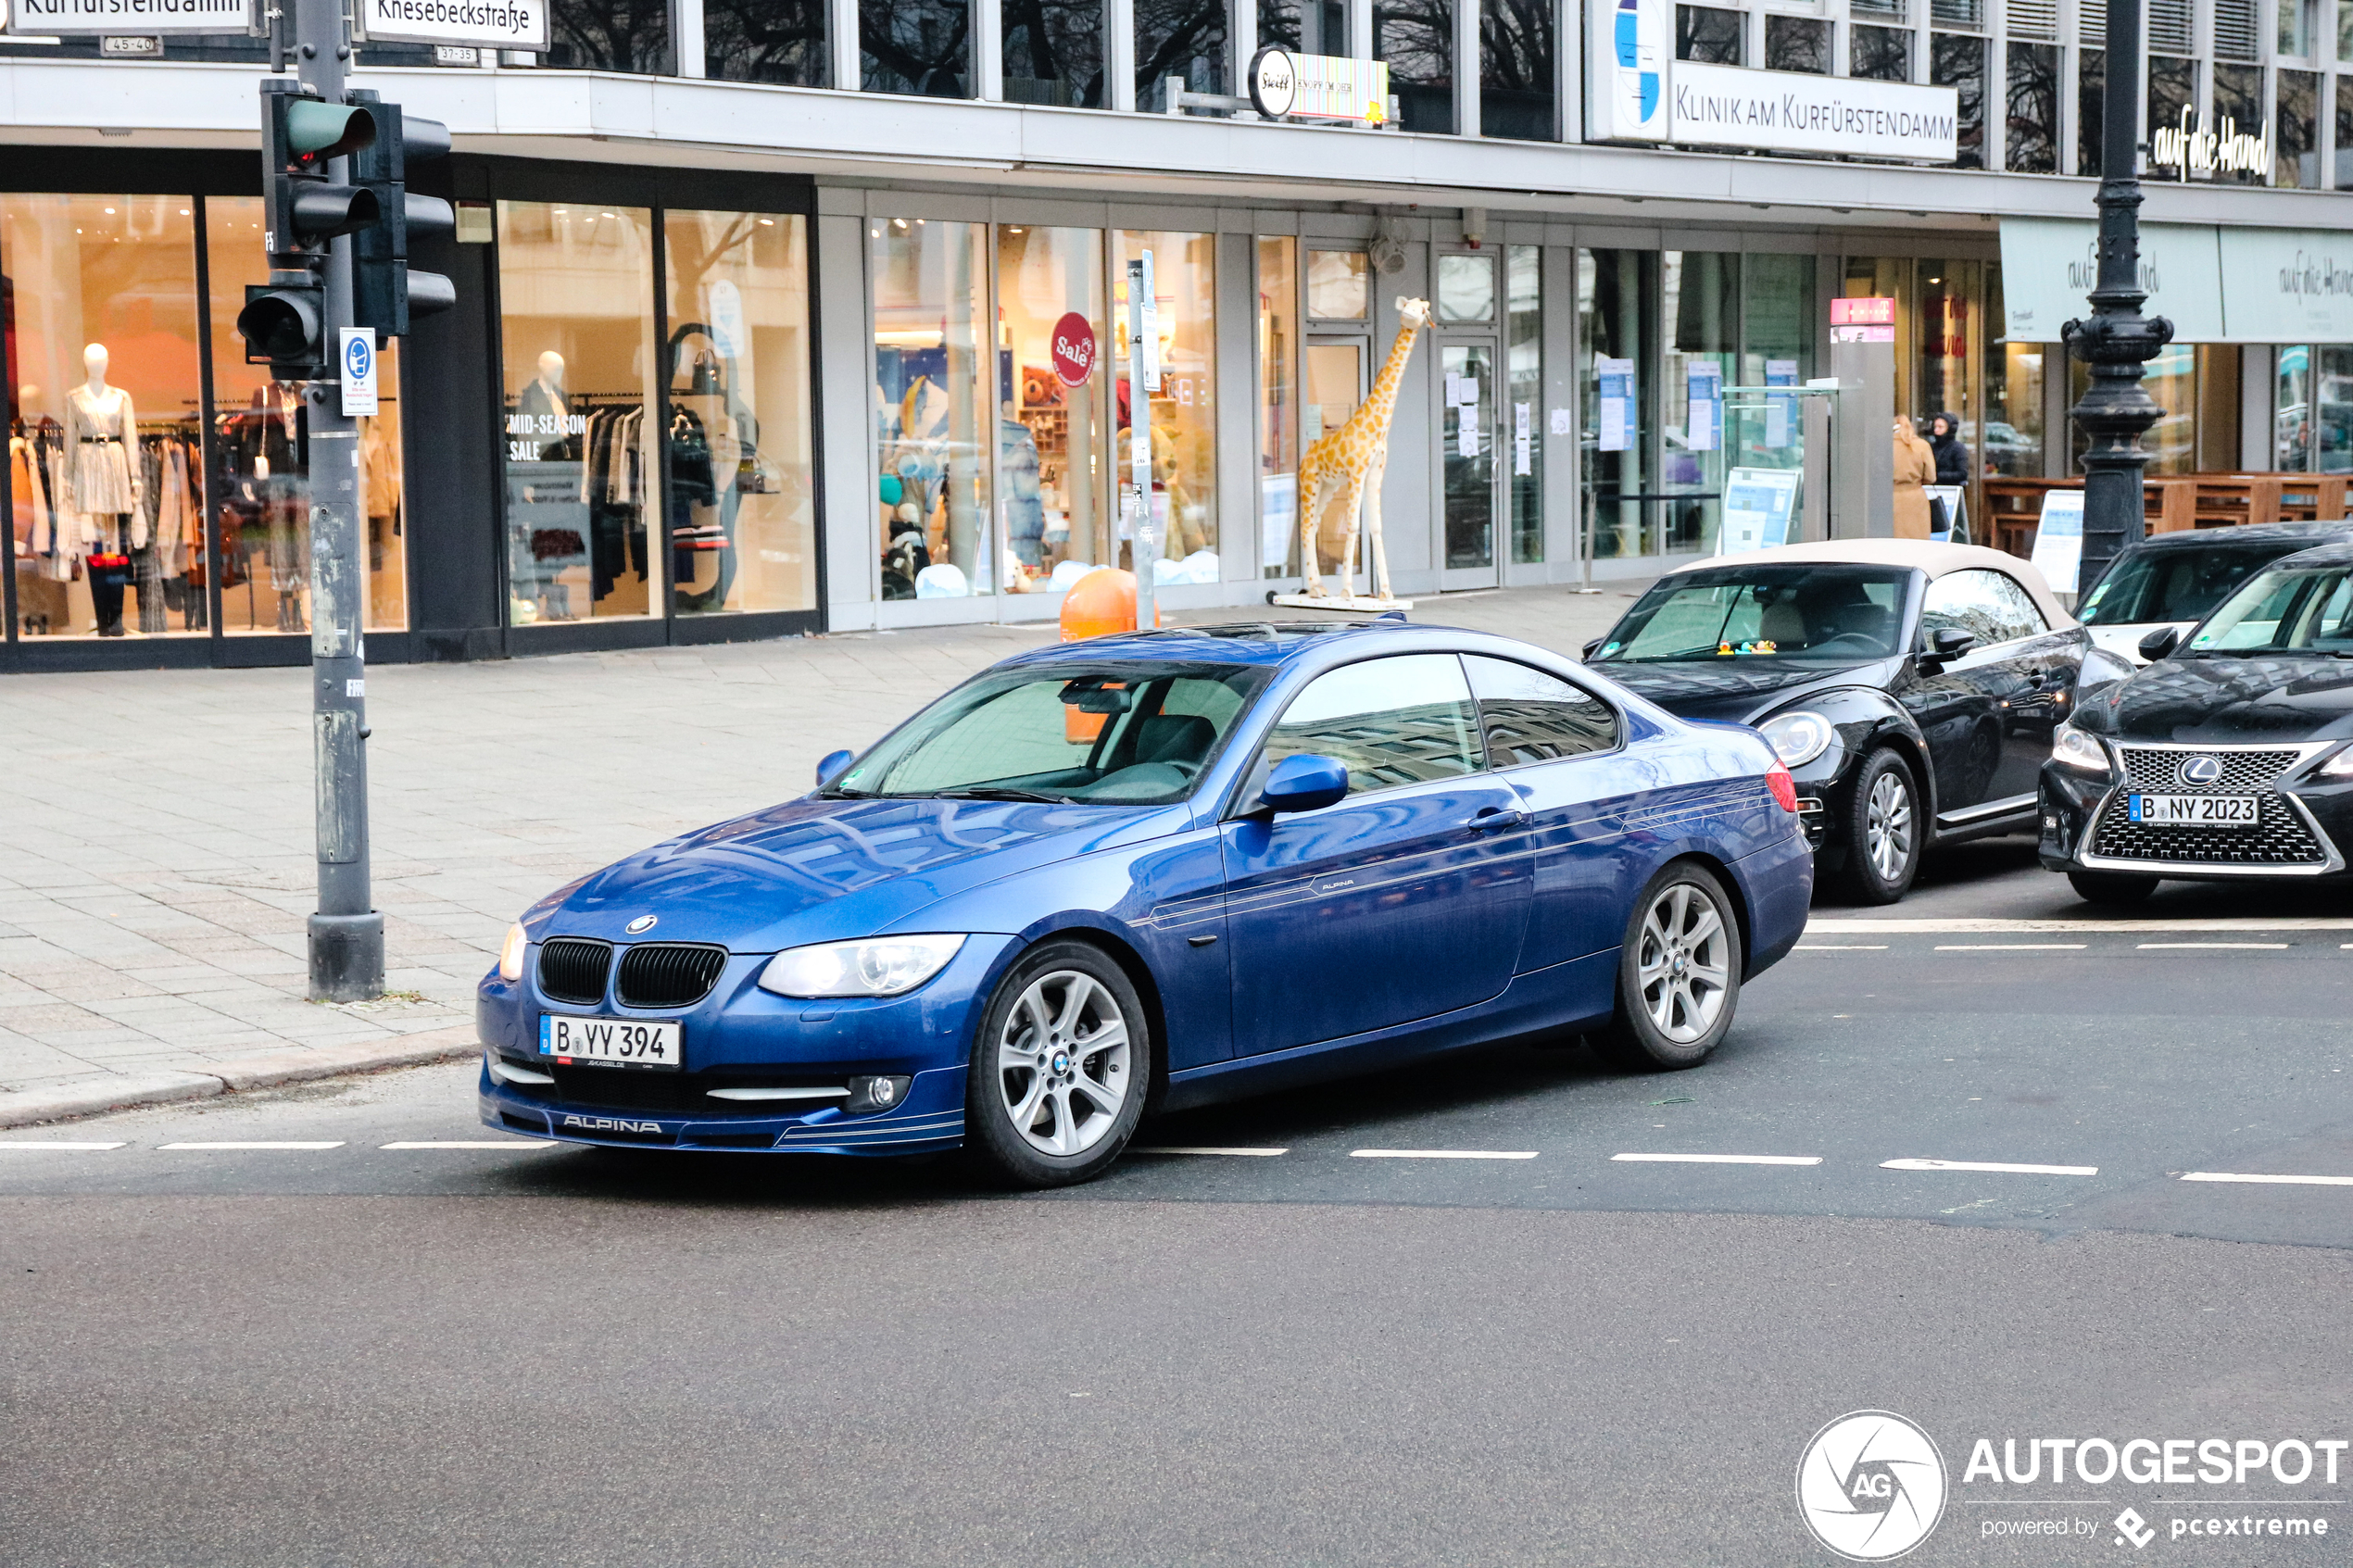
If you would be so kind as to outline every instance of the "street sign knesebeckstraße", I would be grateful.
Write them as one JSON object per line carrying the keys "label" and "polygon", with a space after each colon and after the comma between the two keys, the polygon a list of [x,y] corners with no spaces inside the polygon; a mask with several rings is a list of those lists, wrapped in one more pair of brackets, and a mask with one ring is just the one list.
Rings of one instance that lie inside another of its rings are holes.
{"label": "street sign knesebeckstra\u00dfe", "polygon": [[472,45],[546,54],[550,45],[549,0],[353,0],[354,34],[366,41]]}
{"label": "street sign knesebeckstra\u00dfe", "polygon": [[1293,116],[1347,120],[1376,125],[1386,123],[1390,69],[1386,62],[1299,54],[1272,45],[1260,49],[1250,63],[1247,84],[1251,103],[1261,115],[1273,119]]}
{"label": "street sign knesebeckstra\u00dfe", "polygon": [[251,0],[8,0],[8,28],[11,32],[33,35],[130,35],[245,34],[253,20]]}

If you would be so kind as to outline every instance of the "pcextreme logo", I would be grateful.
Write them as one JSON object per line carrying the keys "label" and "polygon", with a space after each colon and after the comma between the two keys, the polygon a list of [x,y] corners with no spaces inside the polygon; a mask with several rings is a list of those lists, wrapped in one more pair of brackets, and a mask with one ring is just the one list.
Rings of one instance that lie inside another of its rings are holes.
{"label": "pcextreme logo", "polygon": [[1796,1474],[1797,1501],[1802,1517],[1823,1547],[1850,1561],[1874,1562],[1895,1559],[1915,1549],[1933,1532],[1945,1505],[1949,1482],[1941,1454],[1926,1432],[1903,1416],[1881,1411],[1859,1411],[1839,1417],[1821,1428],[1805,1448]]}

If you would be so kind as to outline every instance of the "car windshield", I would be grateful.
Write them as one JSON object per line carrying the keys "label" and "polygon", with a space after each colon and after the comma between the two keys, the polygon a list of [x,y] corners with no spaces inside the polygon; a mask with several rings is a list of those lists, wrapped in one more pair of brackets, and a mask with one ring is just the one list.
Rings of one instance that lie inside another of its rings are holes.
{"label": "car windshield", "polygon": [[2284,651],[2300,651],[2346,657],[2353,656],[2353,563],[2268,569],[2243,585],[2191,635],[2186,651],[2196,656],[2254,656]]}
{"label": "car windshield", "polygon": [[1177,662],[1117,661],[1011,670],[988,673],[940,698],[858,760],[821,793],[835,797],[956,797],[1149,805],[1179,800],[1225,743],[1244,709],[1272,674],[1265,667]]}
{"label": "car windshield", "polygon": [[2086,625],[2108,626],[2201,621],[2233,590],[2271,561],[2309,546],[2284,542],[2267,545],[2216,545],[2137,550],[2121,558],[2084,600],[2077,618]]}
{"label": "car windshield", "polygon": [[1592,659],[1598,663],[1768,659],[1856,662],[1889,656],[1898,650],[1908,570],[1833,564],[1759,564],[1677,573],[1654,585],[1614,629]]}

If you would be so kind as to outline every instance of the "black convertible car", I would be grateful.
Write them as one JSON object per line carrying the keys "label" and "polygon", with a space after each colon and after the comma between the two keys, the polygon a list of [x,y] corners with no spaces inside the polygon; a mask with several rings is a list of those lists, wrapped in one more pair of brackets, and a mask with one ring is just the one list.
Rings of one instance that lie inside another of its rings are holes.
{"label": "black convertible car", "polygon": [[2034,827],[2037,772],[2083,686],[2124,678],[2131,665],[2095,647],[2029,563],[1992,549],[1910,541],[1860,540],[1780,547],[1701,562],[1663,576],[1586,655],[1593,669],[1682,717],[1732,721],[1758,727],[1793,774],[1820,868],[1865,903],[1893,903],[1908,890],[1928,845]]}
{"label": "black convertible car", "polygon": [[2052,756],[2042,771],[2040,855],[2046,868],[2067,872],[2083,897],[2108,903],[2136,903],[2165,879],[2323,878],[2346,874],[2344,846],[2353,834],[2353,544],[2340,543],[2284,558],[2244,583],[2184,638],[2171,625],[2151,633],[2139,650],[2155,662],[2116,686],[2093,694],[2055,734]]}

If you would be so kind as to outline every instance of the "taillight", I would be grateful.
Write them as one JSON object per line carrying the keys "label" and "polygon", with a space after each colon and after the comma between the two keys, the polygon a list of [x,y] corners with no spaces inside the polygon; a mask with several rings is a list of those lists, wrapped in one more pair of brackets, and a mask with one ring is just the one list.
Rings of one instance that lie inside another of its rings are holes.
{"label": "taillight", "polygon": [[1765,775],[1769,789],[1776,800],[1786,812],[1795,813],[1798,809],[1797,795],[1793,778],[1786,766],[1776,758]]}

